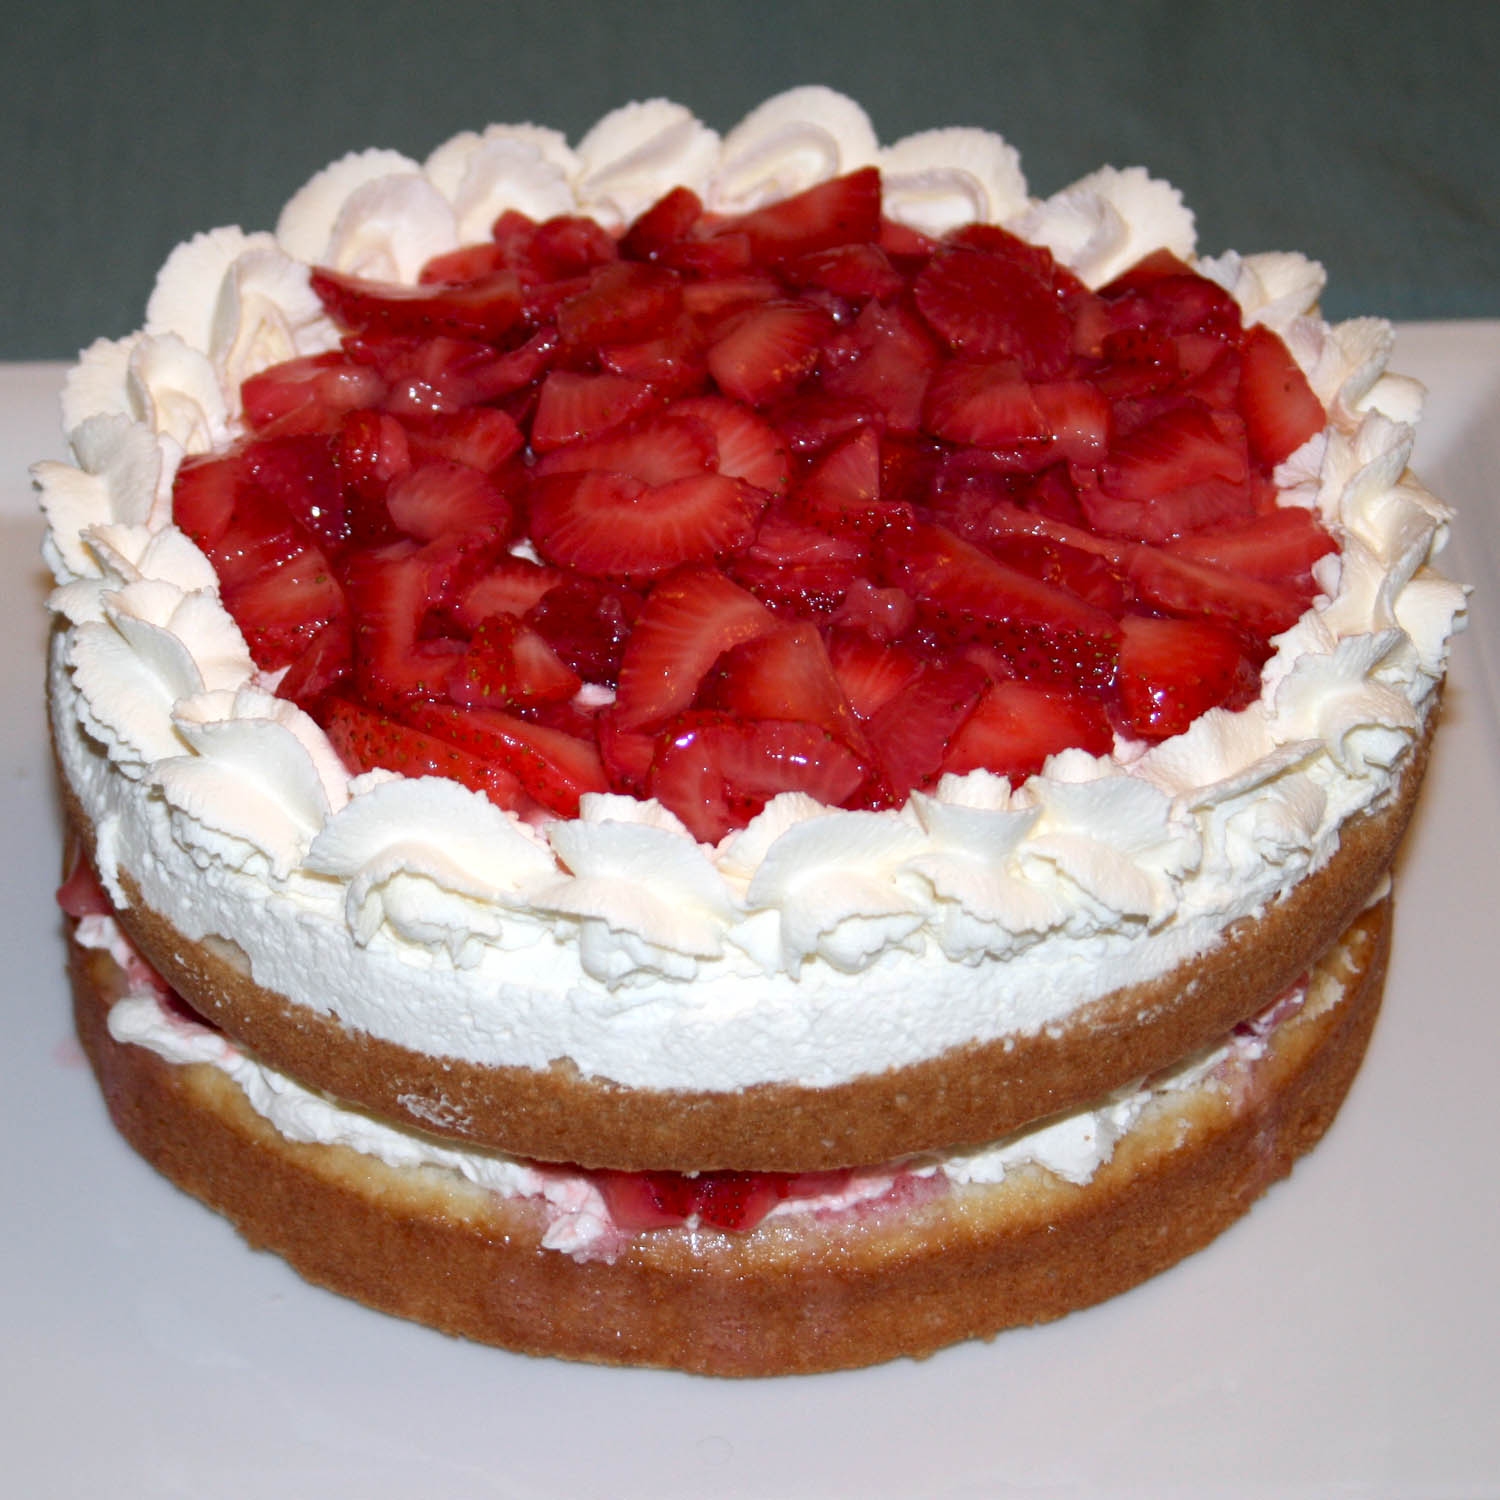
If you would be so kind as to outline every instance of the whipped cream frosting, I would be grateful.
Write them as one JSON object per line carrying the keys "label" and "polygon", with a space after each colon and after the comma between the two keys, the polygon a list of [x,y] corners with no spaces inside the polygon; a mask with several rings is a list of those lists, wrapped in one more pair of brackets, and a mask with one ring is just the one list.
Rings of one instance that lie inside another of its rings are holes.
{"label": "whipped cream frosting", "polygon": [[255,981],[314,1010],[414,1050],[487,1064],[543,1067],[566,1056],[584,1073],[648,1088],[735,1088],[771,1080],[821,1085],[1056,1024],[1095,995],[1153,978],[1213,946],[1227,924],[1259,910],[1328,860],[1349,817],[1383,804],[1432,704],[1466,592],[1431,570],[1450,515],[1408,470],[1421,387],[1387,370],[1392,331],[1372,318],[1330,326],[1317,315],[1323,269],[1299,255],[1218,256],[1195,264],[1285,340],[1329,414],[1329,424],[1276,471],[1282,504],[1316,509],[1341,546],[1317,565],[1320,599],[1275,645],[1258,701],[1236,714],[1213,709],[1182,735],[1152,747],[1119,739],[1108,757],[1067,750],[1019,787],[983,771],[948,778],[898,811],[851,812],[785,793],[715,847],[700,845],[655,801],[585,796],[578,818],[532,826],[451,782],[347,773],[318,727],[256,671],[204,557],[170,522],[171,485],[180,460],[239,434],[238,381],[264,366],[338,341],[308,285],[309,263],[409,281],[428,257],[480,236],[499,211],[586,212],[617,228],[673,185],[686,182],[716,209],[747,208],[871,162],[886,173],[886,211],[929,232],[984,218],[1040,242],[1095,287],[1159,246],[1192,257],[1194,222],[1177,191],[1137,168],[1101,170],[1044,200],[1030,196],[1013,148],[984,131],[934,130],[882,147],[858,105],[821,87],[772,98],[722,138],[666,100],[630,105],[603,118],[576,146],[537,126],[498,126],[453,138],[422,163],[382,150],[342,158],[293,195],[272,235],[218,229],[179,248],[164,265],[141,332],[90,346],[67,379],[62,408],[74,462],[36,465],[59,630],[50,668],[60,762],[96,830],[101,879],[119,903],[124,869],[148,905],[192,939],[223,935],[244,949]]}
{"label": "whipped cream frosting", "polygon": [[[112,1003],[106,1023],[115,1042],[146,1048],[174,1066],[201,1064],[217,1069],[239,1088],[250,1107],[286,1139],[306,1144],[345,1147],[399,1169],[426,1167],[447,1171],[502,1199],[534,1199],[545,1221],[541,1246],[578,1259],[613,1261],[635,1236],[614,1221],[605,1195],[586,1173],[484,1150],[468,1149],[375,1119],[308,1088],[242,1051],[233,1041],[166,1002],[161,982],[109,916],[81,918],[74,935],[83,947],[104,949],[128,973],[127,993]],[[1166,1072],[1116,1091],[1104,1100],[982,1146],[860,1168],[826,1191],[783,1199],[772,1207],[766,1219],[833,1215],[880,1202],[920,1183],[932,1194],[969,1184],[994,1185],[1025,1169],[1037,1167],[1068,1183],[1084,1186],[1112,1159],[1116,1147],[1152,1105],[1208,1082],[1248,1097],[1250,1071],[1265,1054],[1276,1027],[1296,1015],[1317,1013],[1342,999],[1343,988],[1325,973],[1283,995],[1260,1018]]]}

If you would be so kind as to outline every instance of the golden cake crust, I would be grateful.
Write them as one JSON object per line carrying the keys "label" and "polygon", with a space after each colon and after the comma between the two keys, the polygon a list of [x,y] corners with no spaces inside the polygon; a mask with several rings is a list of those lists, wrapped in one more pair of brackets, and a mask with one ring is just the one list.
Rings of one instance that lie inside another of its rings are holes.
{"label": "golden cake crust", "polygon": [[1030,1167],[995,1185],[963,1187],[908,1207],[772,1220],[745,1236],[683,1229],[641,1235],[618,1260],[582,1262],[539,1248],[543,1217],[536,1203],[498,1199],[443,1171],[393,1169],[344,1148],[288,1142],[257,1114],[226,1075],[206,1065],[174,1066],[109,1036],[105,1016],[123,976],[107,953],[71,946],[78,1029],[118,1127],[138,1151],[178,1184],[227,1216],[250,1242],[285,1257],[305,1278],[384,1311],[509,1349],[597,1362],[664,1366],[720,1375],[765,1375],[853,1367],[903,1355],[922,1356],[957,1341],[1060,1316],[1134,1286],[1209,1242],[1244,1212],[1327,1128],[1356,1072],[1379,1008],[1391,927],[1389,900],[1365,910],[1318,966],[1308,1004],[1273,1033],[1266,1054],[1248,1069],[1158,1098],[1090,1182],[1080,1187]]}
{"label": "golden cake crust", "polygon": [[[642,1090],[583,1075],[565,1059],[544,1070],[489,1066],[416,1052],[311,1011],[255,984],[230,943],[190,941],[143,903],[128,870],[119,879],[132,905],[117,915],[132,940],[191,1006],[264,1061],[297,1079],[390,1120],[532,1158],[622,1169],[803,1171],[861,1164],[998,1138],[1036,1119],[1073,1108],[1178,1060],[1264,1008],[1323,953],[1378,890],[1405,832],[1425,769],[1434,711],[1425,737],[1412,747],[1391,799],[1380,809],[1348,821],[1333,859],[1262,913],[1234,924],[1216,948],[1154,981],[1108,994],[1085,1005],[1063,1026],[958,1048],[921,1062],[824,1088],[772,1083],[727,1092]],[[92,852],[93,834],[82,809],[64,785],[71,818]],[[443,1100],[440,1123],[424,1101]]]}

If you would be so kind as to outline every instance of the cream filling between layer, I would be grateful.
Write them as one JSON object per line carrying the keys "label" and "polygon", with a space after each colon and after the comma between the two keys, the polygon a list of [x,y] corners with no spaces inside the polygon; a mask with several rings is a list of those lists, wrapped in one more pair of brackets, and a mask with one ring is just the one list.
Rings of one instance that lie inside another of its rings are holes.
{"label": "cream filling between layer", "polygon": [[[137,982],[108,1011],[108,1029],[115,1042],[144,1047],[172,1065],[203,1064],[219,1070],[237,1086],[252,1109],[286,1139],[305,1144],[346,1147],[398,1169],[433,1168],[449,1171],[501,1198],[537,1199],[546,1218],[542,1246],[582,1260],[614,1260],[635,1237],[615,1224],[605,1197],[587,1175],[494,1152],[460,1148],[346,1108],[247,1055],[226,1036],[168,1007],[151,983]],[[998,1184],[1020,1169],[1037,1167],[1078,1186],[1088,1184],[1152,1103],[1217,1078],[1231,1088],[1264,1056],[1275,1027],[1290,1017],[1336,1004],[1344,990],[1323,974],[1283,996],[1256,1021],[1167,1072],[1115,1093],[1091,1108],[1072,1112],[979,1148],[936,1154],[859,1170],[835,1191],[779,1201],[766,1219],[836,1215],[886,1198],[902,1176],[940,1180],[949,1185]],[[111,917],[84,917],[75,930],[80,945],[107,950],[126,972],[137,973],[140,960]]]}

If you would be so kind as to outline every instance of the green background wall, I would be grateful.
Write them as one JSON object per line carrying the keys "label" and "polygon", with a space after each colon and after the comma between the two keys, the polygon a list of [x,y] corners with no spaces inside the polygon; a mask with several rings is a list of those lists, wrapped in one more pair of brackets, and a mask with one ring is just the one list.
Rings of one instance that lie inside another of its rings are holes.
{"label": "green background wall", "polygon": [[767,95],[798,83],[824,81],[860,99],[884,140],[943,123],[997,128],[1020,148],[1033,191],[1046,194],[1101,163],[1144,162],[1182,188],[1198,213],[1202,249],[1302,248],[1331,267],[1330,315],[1375,311],[1398,317],[1500,316],[1500,3],[1156,3],[790,0],[749,3],[469,3],[201,4],[60,0],[8,21],[0,50],[0,137],[7,175],[0,224],[0,359],[64,358],[98,335],[120,336],[138,324],[157,264],[189,232],[225,222],[267,228],[288,195],[325,162],[358,145],[389,145],[419,157],[456,130],[498,120],[538,120],[578,137],[603,112],[630,99],[666,94],[723,130]]}

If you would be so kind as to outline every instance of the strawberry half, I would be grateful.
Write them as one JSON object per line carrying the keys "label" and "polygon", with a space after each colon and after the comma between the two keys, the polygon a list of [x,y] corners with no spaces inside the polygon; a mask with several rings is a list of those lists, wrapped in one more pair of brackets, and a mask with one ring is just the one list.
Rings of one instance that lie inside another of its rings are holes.
{"label": "strawberry half", "polygon": [[621,663],[615,708],[617,727],[628,730],[658,724],[691,705],[708,670],[725,650],[776,630],[778,621],[757,599],[712,567],[687,567],[668,576],[654,586],[631,634]]}
{"label": "strawberry half", "polygon": [[317,266],[310,274],[310,284],[332,316],[349,328],[390,333],[424,335],[440,334],[495,339],[506,333],[519,319],[521,311],[520,287],[514,272],[502,269],[475,281],[413,287],[408,285],[367,280]]}
{"label": "strawberry half", "polygon": [[1234,634],[1209,621],[1128,616],[1122,621],[1119,666],[1116,688],[1122,730],[1142,739],[1159,740],[1184,731],[1204,712],[1225,703],[1238,708],[1255,695],[1259,673],[1244,659]]}
{"label": "strawberry half", "polygon": [[414,777],[431,776],[446,777],[481,793],[501,808],[512,809],[526,805],[527,799],[519,779],[502,766],[472,755],[438,736],[429,735],[385,714],[374,712],[339,696],[326,703],[320,721],[337,753],[351,772],[357,773],[379,768]]}
{"label": "strawberry half", "polygon": [[1053,283],[1041,270],[1033,247],[1016,250],[1006,242],[1012,238],[997,230],[983,250],[952,243],[937,252],[914,283],[916,302],[924,317],[958,355],[975,360],[1011,359],[1017,361],[1028,378],[1046,378],[1064,372],[1072,358],[1072,323]]}
{"label": "strawberry half", "polygon": [[1016,679],[989,684],[953,738],[941,764],[940,773],[960,774],[983,768],[1018,783],[1041,771],[1048,757],[1065,749],[1078,747],[1093,755],[1108,754],[1113,741],[1109,723],[1099,699]]}
{"label": "strawberry half", "polygon": [[744,721],[727,714],[702,712],[680,716],[660,735],[646,784],[647,793],[676,814],[700,842],[716,843],[731,829],[744,826],[775,796],[785,791],[799,791],[835,807],[855,792],[867,780],[868,768],[850,749],[813,724],[776,720]]}
{"label": "strawberry half", "polygon": [[614,471],[590,470],[539,477],[528,490],[532,534],[540,554],[548,561],[590,576],[639,581],[654,578],[686,563],[703,562],[738,548],[751,536],[766,498],[759,492],[725,475],[703,471],[653,486]]}
{"label": "strawberry half", "polygon": [[246,421],[258,433],[265,436],[285,436],[331,431],[345,413],[378,404],[386,393],[386,383],[377,371],[333,351],[289,360],[248,377],[241,387],[241,398]]}
{"label": "strawberry half", "polygon": [[861,726],[845,696],[818,629],[806,623],[789,625],[724,651],[705,682],[697,700],[702,707],[724,709],[743,719],[782,719],[817,725],[868,759],[869,751]]}
{"label": "strawberry half", "polygon": [[1325,410],[1282,341],[1262,325],[1256,325],[1247,332],[1242,348],[1239,408],[1245,419],[1250,448],[1257,460],[1270,468],[1280,463],[1327,424]]}
{"label": "strawberry half", "polygon": [[562,731],[489,707],[464,708],[436,703],[412,703],[401,712],[402,720],[512,774],[539,805],[562,817],[577,817],[580,796],[590,792],[605,792],[610,788],[595,746]]}
{"label": "strawberry half", "polygon": [[882,193],[879,172],[872,166],[814,186],[788,198],[723,222],[715,233],[743,235],[748,242],[751,256],[760,266],[770,266],[837,246],[876,240],[880,228]]}
{"label": "strawberry half", "polygon": [[741,314],[709,348],[706,355],[707,368],[723,393],[753,407],[762,407],[784,394],[816,368],[823,342],[831,330],[831,319],[824,309],[808,301],[776,300],[763,303]]}
{"label": "strawberry half", "polygon": [[483,620],[470,639],[466,655],[454,667],[448,681],[448,697],[463,707],[506,707],[561,702],[573,698],[583,682],[537,631],[510,615],[495,615]]}
{"label": "strawberry half", "polygon": [[998,562],[939,526],[919,525],[884,553],[883,578],[908,592],[935,627],[952,641],[982,641],[1002,651],[1017,675],[1082,688],[1102,688],[1113,676],[1118,634],[1115,622],[1104,612],[1067,593]]}
{"label": "strawberry half", "polygon": [[660,404],[660,398],[647,383],[613,373],[591,374],[556,369],[547,375],[540,385],[531,432],[531,446],[540,454],[580,439],[589,438],[640,415]]}

